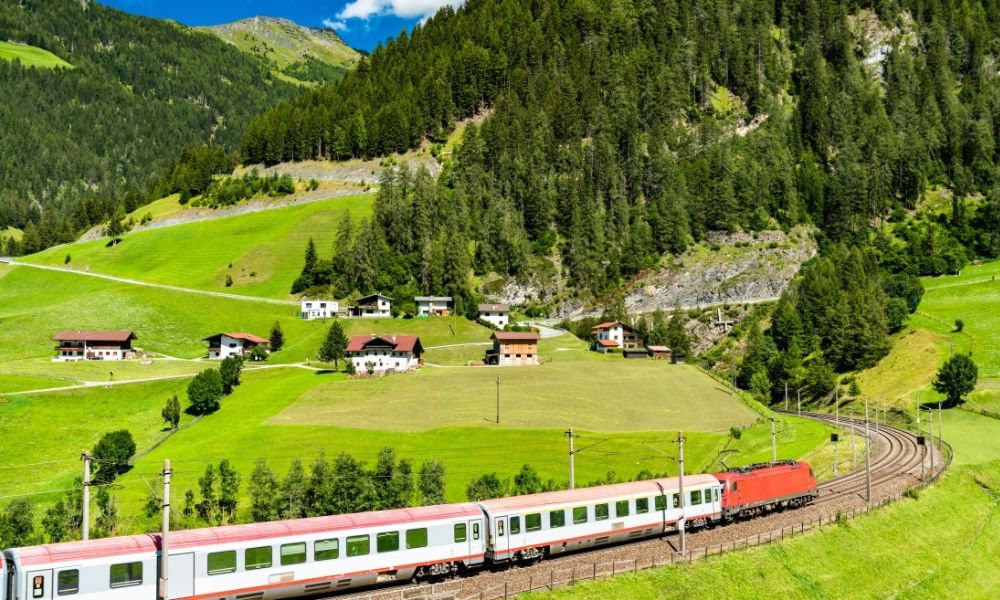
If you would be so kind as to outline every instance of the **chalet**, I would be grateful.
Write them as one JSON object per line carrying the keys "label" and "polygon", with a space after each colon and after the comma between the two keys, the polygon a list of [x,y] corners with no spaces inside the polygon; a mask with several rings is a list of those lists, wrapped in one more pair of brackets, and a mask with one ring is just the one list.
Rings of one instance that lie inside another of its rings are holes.
{"label": "chalet", "polygon": [[61,331],[51,338],[59,343],[55,349],[57,354],[52,360],[61,361],[94,360],[122,360],[135,358],[136,354],[132,347],[132,341],[138,337],[131,331]]}
{"label": "chalet", "polygon": [[506,304],[478,304],[478,315],[479,319],[489,323],[498,329],[502,329],[509,324],[509,319],[510,307]]}
{"label": "chalet", "polygon": [[666,346],[656,345],[648,346],[649,355],[655,359],[660,359],[671,360],[672,356],[672,352],[670,348]]}
{"label": "chalet", "polygon": [[389,374],[414,370],[420,366],[423,349],[419,338],[414,336],[370,336],[353,336],[346,349],[346,358],[352,362],[356,373]]}
{"label": "chalet", "polygon": [[540,364],[538,353],[539,334],[535,332],[494,332],[490,338],[494,341],[492,349],[487,351],[485,361],[487,365],[513,366],[536,365]]}
{"label": "chalet", "polygon": [[453,304],[453,298],[449,296],[419,296],[415,298],[417,310],[417,316],[423,317],[430,316],[448,316],[451,312]]}
{"label": "chalet", "polygon": [[208,342],[208,359],[224,359],[230,356],[248,356],[258,345],[268,352],[269,340],[249,333],[220,333],[203,339]]}
{"label": "chalet", "polygon": [[642,341],[638,338],[634,329],[620,322],[613,321],[601,323],[592,327],[591,332],[594,342],[592,346],[594,350],[605,352],[611,349],[618,348],[634,348],[642,346]]}
{"label": "chalet", "polygon": [[303,320],[325,319],[336,317],[339,309],[339,303],[332,300],[303,298],[301,301],[300,316]]}
{"label": "chalet", "polygon": [[348,312],[349,316],[353,317],[368,318],[391,318],[391,304],[392,298],[379,294],[372,294],[363,297],[358,300],[356,305],[349,307]]}

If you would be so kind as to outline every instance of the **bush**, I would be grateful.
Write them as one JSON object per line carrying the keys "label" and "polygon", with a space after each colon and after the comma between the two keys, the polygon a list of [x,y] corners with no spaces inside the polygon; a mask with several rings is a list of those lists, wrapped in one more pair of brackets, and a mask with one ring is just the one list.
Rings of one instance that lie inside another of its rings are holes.
{"label": "bush", "polygon": [[954,323],[955,325],[955,332],[962,332],[964,328],[964,321],[961,319],[956,319]]}
{"label": "bush", "polygon": [[95,481],[100,484],[110,483],[118,475],[125,472],[130,468],[129,461],[136,452],[136,444],[130,432],[126,430],[119,430],[105,434],[94,448],[92,453],[97,466]]}
{"label": "bush", "polygon": [[215,369],[207,369],[197,374],[188,386],[188,396],[191,404],[190,409],[192,413],[199,415],[207,414],[218,410],[224,390],[222,379],[219,371]]}
{"label": "bush", "polygon": [[232,393],[234,387],[240,385],[240,378],[243,366],[243,357],[234,355],[226,358],[222,361],[219,371],[223,387],[223,393],[226,395]]}

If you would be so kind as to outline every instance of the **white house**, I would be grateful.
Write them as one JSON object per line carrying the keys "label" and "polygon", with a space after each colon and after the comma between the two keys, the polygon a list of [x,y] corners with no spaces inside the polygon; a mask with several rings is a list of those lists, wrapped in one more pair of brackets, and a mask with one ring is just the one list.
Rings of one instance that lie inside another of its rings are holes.
{"label": "white house", "polygon": [[52,339],[57,342],[55,361],[98,360],[121,360],[135,358],[136,354],[131,345],[131,341],[138,338],[132,331],[60,331]]}
{"label": "white house", "polygon": [[451,311],[453,300],[451,296],[419,296],[414,298],[417,308],[417,316],[448,316]]}
{"label": "white house", "polygon": [[251,353],[255,347],[260,346],[267,350],[269,345],[269,340],[249,333],[220,333],[203,339],[208,342],[208,359],[224,359],[230,356],[245,356]]}
{"label": "white house", "polygon": [[353,336],[346,349],[346,356],[353,364],[356,373],[361,374],[368,373],[370,368],[372,373],[386,374],[410,371],[419,367],[423,349],[419,338],[414,336],[370,336]]}
{"label": "white house", "polygon": [[379,294],[372,294],[358,299],[356,305],[349,307],[348,311],[350,316],[354,317],[371,318],[391,318],[391,304],[392,298]]}
{"label": "white house", "polygon": [[510,307],[506,304],[479,304],[478,309],[479,319],[487,322],[499,329],[503,329],[509,322]]}
{"label": "white house", "polygon": [[336,317],[339,309],[339,304],[337,301],[321,299],[313,299],[303,298],[301,301],[300,315],[303,320],[308,320],[332,318]]}
{"label": "white house", "polygon": [[634,348],[642,345],[642,341],[638,339],[635,330],[627,325],[619,322],[604,322],[592,327],[591,332],[594,339],[594,349],[599,351],[610,348]]}

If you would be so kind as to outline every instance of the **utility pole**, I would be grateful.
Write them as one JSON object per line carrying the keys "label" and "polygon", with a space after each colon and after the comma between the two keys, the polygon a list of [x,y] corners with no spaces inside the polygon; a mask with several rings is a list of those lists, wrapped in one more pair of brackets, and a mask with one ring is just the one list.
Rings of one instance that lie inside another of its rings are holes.
{"label": "utility pole", "polygon": [[930,454],[930,470],[933,475],[934,469],[934,452],[933,415],[933,411],[930,409],[928,409],[929,417],[929,425],[928,429],[930,446],[929,450]]}
{"label": "utility pole", "polygon": [[[921,411],[919,401],[917,401],[916,420],[916,425],[918,440],[922,435],[920,415]],[[926,441],[921,448],[921,481],[924,481],[924,472],[926,459],[925,455],[926,447]]]}
{"label": "utility pole", "polygon": [[501,376],[497,375],[496,383],[497,387],[496,396],[496,423],[499,424],[500,422],[500,377]]}
{"label": "utility pole", "polygon": [[168,587],[169,547],[168,539],[169,535],[170,519],[170,478],[172,474],[171,464],[169,459],[165,459],[162,473],[163,481],[163,496],[161,500],[161,515],[162,519],[161,532],[160,565],[159,596],[160,600],[168,600],[169,596]]}
{"label": "utility pole", "polygon": [[772,455],[772,464],[777,462],[776,442],[775,421],[774,417],[771,417],[770,422],[771,445]]}
{"label": "utility pole", "polygon": [[835,479],[839,474],[839,426],[839,387],[835,393],[835,435],[837,436],[834,442],[835,450],[835,456],[833,468],[833,475]]}
{"label": "utility pole", "polygon": [[574,447],[574,436],[572,426],[565,433],[569,440],[569,489],[575,489],[575,475],[574,454],[575,456]]}
{"label": "utility pole", "polygon": [[[856,444],[856,430],[852,426],[851,437],[851,445],[852,467],[852,472],[856,471],[857,467]],[[850,410],[850,416],[852,423],[854,420],[854,410],[852,407]]]}
{"label": "utility pole", "polygon": [[938,448],[941,453],[943,458],[943,425],[942,408],[942,404],[940,400],[938,403]]}
{"label": "utility pole", "polygon": [[89,529],[90,519],[89,515],[91,476],[91,464],[93,457],[89,451],[84,451],[80,457],[84,462],[83,493],[82,504],[82,512],[81,533],[82,541],[89,541]]}
{"label": "utility pole", "polygon": [[870,505],[871,501],[871,440],[869,432],[869,418],[868,401],[866,397],[865,406],[866,410],[865,415],[866,466],[866,500]]}
{"label": "utility pole", "polygon": [[685,520],[685,510],[686,502],[683,482],[684,474],[684,444],[685,438],[682,432],[678,432],[678,466],[679,470],[678,483],[678,489],[680,500],[680,517],[678,521],[678,528],[680,536],[680,549],[682,557],[686,555]]}
{"label": "utility pole", "polygon": [[788,411],[789,407],[788,386],[787,382],[786,382],[784,387],[785,387],[784,393],[785,401],[785,410]]}

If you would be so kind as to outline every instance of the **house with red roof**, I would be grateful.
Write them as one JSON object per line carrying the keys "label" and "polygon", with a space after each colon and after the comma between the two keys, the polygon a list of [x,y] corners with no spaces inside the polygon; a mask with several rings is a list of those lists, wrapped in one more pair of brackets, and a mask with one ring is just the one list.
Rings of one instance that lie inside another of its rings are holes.
{"label": "house with red roof", "polygon": [[636,348],[643,345],[642,340],[638,338],[636,331],[631,327],[618,321],[602,322],[592,327],[591,334],[593,339],[592,350],[604,353],[615,349]]}
{"label": "house with red roof", "polygon": [[131,331],[60,331],[51,338],[59,344],[55,347],[56,355],[52,360],[61,361],[94,360],[120,360],[136,358],[136,354],[131,343],[138,337]]}
{"label": "house with red roof", "polygon": [[237,356],[246,357],[257,347],[261,347],[264,351],[269,351],[269,340],[249,333],[237,332],[217,333],[204,339],[208,344],[208,359],[224,359],[230,356]]}
{"label": "house with red roof", "polygon": [[356,374],[388,374],[411,371],[420,367],[423,348],[418,336],[411,336],[373,335],[366,336],[356,336],[352,337],[346,349],[345,356],[353,364]]}

